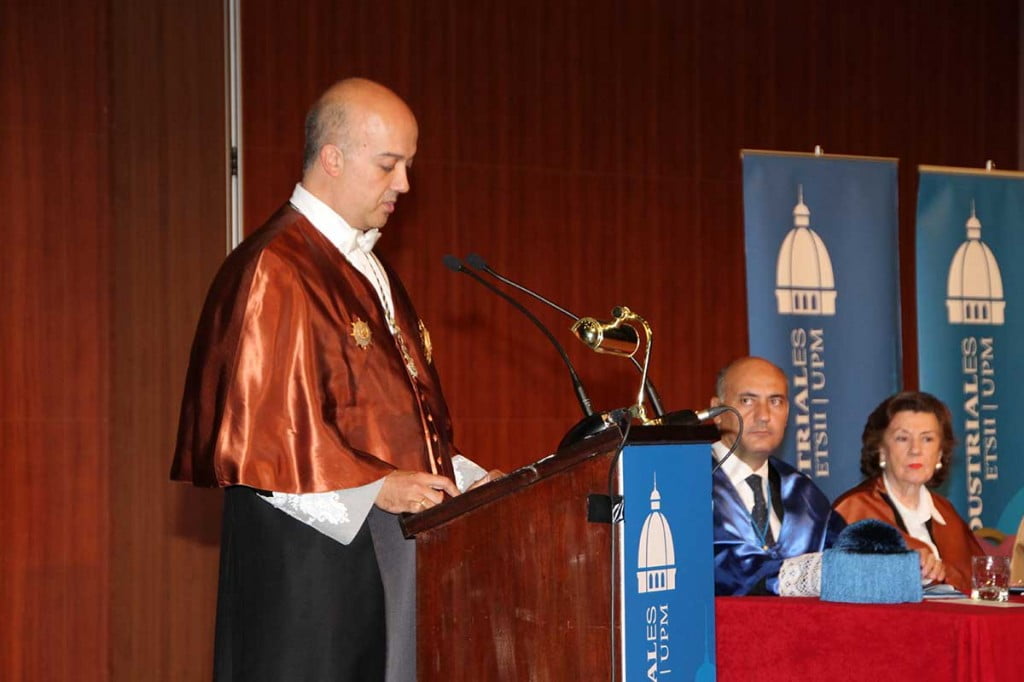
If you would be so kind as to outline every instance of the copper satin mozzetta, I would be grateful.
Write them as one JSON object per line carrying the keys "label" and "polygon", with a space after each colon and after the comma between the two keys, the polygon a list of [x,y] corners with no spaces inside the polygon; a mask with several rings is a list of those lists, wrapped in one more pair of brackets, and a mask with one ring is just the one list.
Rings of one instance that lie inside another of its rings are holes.
{"label": "copper satin mozzetta", "polygon": [[[393,469],[433,471],[451,478],[451,421],[429,353],[428,336],[398,278],[389,272],[397,325],[403,334],[405,359],[389,329],[375,289],[330,242],[298,212],[286,205],[227,258],[210,288],[192,349],[183,400],[172,478],[206,486],[244,485],[277,492],[302,493],[352,488],[381,478]],[[406,366],[407,361],[416,367],[415,377]]]}
{"label": "copper satin mozzetta", "polygon": [[[972,532],[947,499],[932,491],[933,504],[945,521],[945,525],[932,521],[930,525],[930,532],[946,570],[946,582],[965,594],[970,594],[971,555],[985,554]],[[878,476],[865,481],[839,497],[833,507],[849,522],[867,518],[878,519],[899,528],[909,548],[914,550],[929,549],[926,544],[910,536],[889,500],[883,480]]]}

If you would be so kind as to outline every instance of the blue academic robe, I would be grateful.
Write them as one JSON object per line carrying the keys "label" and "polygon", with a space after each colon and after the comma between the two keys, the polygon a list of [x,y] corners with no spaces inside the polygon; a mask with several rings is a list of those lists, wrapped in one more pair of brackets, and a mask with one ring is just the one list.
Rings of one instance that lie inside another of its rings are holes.
{"label": "blue academic robe", "polygon": [[811,479],[775,457],[769,458],[769,483],[772,488],[772,505],[782,522],[776,543],[765,550],[755,531],[748,511],[725,473],[720,469],[714,473],[712,486],[714,531],[715,595],[778,594],[778,574],[784,559],[811,552],[819,552],[831,546],[839,532],[846,525],[842,517],[834,513],[827,498]]}

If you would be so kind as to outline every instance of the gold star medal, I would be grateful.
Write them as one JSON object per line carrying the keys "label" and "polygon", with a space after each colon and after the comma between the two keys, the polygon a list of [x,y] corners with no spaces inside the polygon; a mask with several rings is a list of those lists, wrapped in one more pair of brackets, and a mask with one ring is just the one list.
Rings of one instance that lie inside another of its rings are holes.
{"label": "gold star medal", "polygon": [[351,335],[360,349],[364,349],[368,348],[372,342],[371,332],[367,322],[357,317],[353,321]]}
{"label": "gold star medal", "polygon": [[419,332],[423,346],[426,360],[428,364],[432,364],[432,345],[430,335],[422,320],[418,320],[418,326]]}

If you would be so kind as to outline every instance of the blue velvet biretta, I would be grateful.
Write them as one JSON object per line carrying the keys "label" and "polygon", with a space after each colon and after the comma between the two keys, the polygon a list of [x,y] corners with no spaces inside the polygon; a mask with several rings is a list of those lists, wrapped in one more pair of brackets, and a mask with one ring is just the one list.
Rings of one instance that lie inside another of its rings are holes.
{"label": "blue velvet biretta", "polygon": [[889,524],[873,519],[866,519],[847,526],[839,535],[833,547],[824,551],[822,559],[821,600],[857,603],[885,603],[918,602],[922,599],[920,560],[917,552],[908,549],[900,532]]}
{"label": "blue velvet biretta", "polygon": [[861,554],[891,554],[906,553],[908,549],[901,533],[894,527],[884,522],[874,519],[864,519],[848,526],[839,534],[833,547],[843,551]]}

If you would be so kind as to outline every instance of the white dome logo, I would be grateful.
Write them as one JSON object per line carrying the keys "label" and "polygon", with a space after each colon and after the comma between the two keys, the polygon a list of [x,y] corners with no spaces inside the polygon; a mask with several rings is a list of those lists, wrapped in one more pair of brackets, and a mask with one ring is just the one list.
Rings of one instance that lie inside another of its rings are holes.
{"label": "white dome logo", "polygon": [[650,498],[650,511],[645,520],[641,532],[637,564],[638,592],[643,593],[674,590],[676,573],[674,546],[671,530],[667,519],[660,511],[661,497],[656,485],[656,473],[654,485]]}
{"label": "white dome logo", "polygon": [[835,315],[837,294],[830,255],[822,239],[810,226],[810,212],[803,200],[802,186],[798,187],[798,203],[793,209],[794,226],[787,234],[780,248],[777,261],[776,287],[775,291],[779,314],[804,315]]}
{"label": "white dome logo", "polygon": [[999,266],[990,248],[981,239],[981,224],[976,215],[974,203],[972,199],[971,215],[966,224],[967,239],[960,246],[953,257],[948,274],[946,304],[949,324],[1003,325],[1005,304],[1002,282]]}

